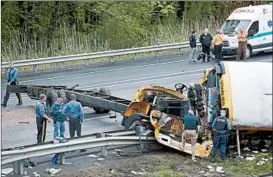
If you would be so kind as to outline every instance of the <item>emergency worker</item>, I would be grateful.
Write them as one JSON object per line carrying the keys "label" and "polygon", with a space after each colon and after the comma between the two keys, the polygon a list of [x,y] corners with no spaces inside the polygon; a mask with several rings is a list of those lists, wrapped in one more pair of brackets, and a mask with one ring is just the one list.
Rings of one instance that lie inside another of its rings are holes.
{"label": "emergency worker", "polygon": [[[9,65],[10,67],[7,73],[7,79],[8,83],[6,89],[6,93],[2,104],[0,104],[4,107],[8,106],[7,105],[8,100],[10,95],[10,86],[17,85],[19,84],[18,80],[17,76],[18,78],[18,69],[14,67],[14,63],[12,62],[10,62]],[[18,102],[17,106],[22,105],[22,98],[20,93],[16,93],[17,99],[18,97]]]}
{"label": "emergency worker", "polygon": [[66,116],[69,123],[69,128],[70,138],[73,138],[75,134],[75,130],[77,133],[77,137],[81,137],[81,124],[83,123],[84,119],[84,114],[83,109],[81,103],[77,102],[76,100],[76,96],[75,94],[71,94],[71,101],[65,105],[63,110],[62,113]]}
{"label": "emergency worker", "polygon": [[37,143],[44,143],[46,135],[47,120],[49,122],[51,122],[51,119],[45,114],[47,114],[46,101],[46,95],[42,94],[40,95],[40,99],[37,103],[35,109],[36,116],[37,132],[38,130],[37,137]]}
{"label": "emergency worker", "polygon": [[219,29],[216,33],[216,34],[213,38],[211,48],[214,49],[215,53],[215,57],[216,59],[221,61],[222,59],[222,45],[224,37],[221,31]]}
{"label": "emergency worker", "polygon": [[243,58],[243,61],[247,61],[246,55],[247,45],[248,40],[247,36],[248,36],[247,32],[242,28],[241,28],[237,38],[238,38],[238,48],[237,52],[236,61],[240,61],[242,55]]}
{"label": "emergency worker", "polygon": [[53,104],[51,108],[52,116],[54,123],[54,139],[58,138],[56,137],[64,138],[65,128],[65,120],[66,120],[65,116],[62,112],[65,105],[62,98],[58,98],[56,102]]}
{"label": "emergency worker", "polygon": [[212,40],[213,39],[211,34],[210,34],[208,29],[207,28],[203,31],[205,32],[200,35],[199,42],[201,43],[202,47],[202,52],[206,55],[203,55],[203,62],[205,62],[205,58],[207,57],[207,60],[209,63],[210,59],[210,48]]}
{"label": "emergency worker", "polygon": [[212,124],[212,128],[214,132],[213,149],[212,147],[211,158],[211,162],[214,162],[215,160],[215,156],[219,147],[220,147],[220,152],[221,160],[225,160],[226,158],[226,148],[228,135],[228,131],[232,130],[228,119],[226,116],[226,112],[225,110],[221,110],[220,112],[220,116],[215,118]]}
{"label": "emergency worker", "polygon": [[194,115],[193,110],[189,110],[188,113],[189,114],[185,116],[183,120],[184,126],[184,130],[182,134],[181,150],[182,151],[184,151],[185,143],[186,143],[186,139],[190,138],[191,140],[192,156],[192,160],[195,161],[196,161],[195,155],[196,143],[198,136],[198,132],[200,128],[200,120]]}
{"label": "emergency worker", "polygon": [[194,114],[195,116],[196,114],[196,112],[199,106],[203,106],[201,105],[202,101],[202,98],[197,89],[193,83],[191,83],[189,88],[188,91],[188,98],[190,101],[191,109],[193,110]]}

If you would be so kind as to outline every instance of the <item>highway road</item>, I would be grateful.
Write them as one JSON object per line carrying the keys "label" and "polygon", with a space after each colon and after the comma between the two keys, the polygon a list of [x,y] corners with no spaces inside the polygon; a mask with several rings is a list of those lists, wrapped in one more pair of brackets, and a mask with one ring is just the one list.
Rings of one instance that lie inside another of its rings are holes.
{"label": "highway road", "polygon": [[[191,64],[187,63],[187,56],[185,55],[180,56],[176,55],[166,55],[156,58],[151,58],[128,62],[124,63],[112,64],[94,67],[75,69],[63,71],[46,73],[41,73],[33,75],[19,75],[19,80],[20,84],[35,85],[66,85],[70,87],[79,84],[81,89],[87,89],[103,87],[108,87],[111,91],[113,95],[131,100],[134,94],[141,85],[159,85],[174,88],[175,84],[180,82],[188,85],[192,82],[195,83],[202,76],[204,69],[213,66],[209,63]],[[35,143],[36,139],[36,124],[22,124],[17,128],[12,130],[3,128],[2,145],[4,148]],[[87,115],[88,120],[84,122],[83,129],[83,134],[95,132],[108,131],[116,129],[123,129],[120,125],[121,118],[113,119],[109,119],[109,114],[98,115],[91,112]],[[255,62],[259,61],[266,62],[272,62],[272,54],[255,55],[249,62]],[[16,107],[17,99],[13,93],[5,110],[13,111]],[[31,100],[25,95],[23,95],[23,108],[35,105],[36,100]],[[48,135],[47,140],[52,140],[52,126],[49,125],[48,130]],[[1,89],[2,100],[5,93],[6,83],[4,82]],[[14,117],[10,117],[10,119],[16,119],[20,120],[20,115],[15,115]],[[35,119],[34,114],[32,119]],[[25,136],[19,136],[23,134]]]}

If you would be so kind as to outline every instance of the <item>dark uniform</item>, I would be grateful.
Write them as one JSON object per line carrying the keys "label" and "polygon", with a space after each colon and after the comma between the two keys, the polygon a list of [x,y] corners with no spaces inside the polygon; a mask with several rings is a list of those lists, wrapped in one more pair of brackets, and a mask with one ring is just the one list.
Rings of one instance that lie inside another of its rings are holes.
{"label": "dark uniform", "polygon": [[214,161],[215,156],[219,147],[220,147],[220,155],[222,160],[225,160],[226,156],[226,149],[228,132],[229,130],[230,132],[231,128],[228,118],[224,116],[220,116],[215,118],[212,124],[212,128],[215,130],[216,130],[214,135],[213,146],[211,154],[211,160]]}
{"label": "dark uniform", "polygon": [[195,88],[190,87],[188,90],[188,99],[190,100],[190,104],[192,109],[194,112],[195,115],[196,113],[196,109],[197,111],[199,107],[200,108],[203,106],[202,101],[202,88],[199,88],[199,85],[195,85]]}
{"label": "dark uniform", "polygon": [[45,141],[46,133],[47,120],[43,117],[47,114],[47,109],[45,103],[43,101],[39,101],[36,105],[35,111],[36,115],[36,121],[38,134],[37,132],[37,143],[43,143]]}
{"label": "dark uniform", "polygon": [[[12,66],[9,70],[7,76],[7,80],[9,84],[10,82],[10,85],[9,87],[9,85],[7,86],[6,91],[6,92],[2,106],[6,107],[10,94],[10,87],[13,85],[18,85],[18,79],[17,81],[18,73],[18,72],[17,68],[13,67]],[[22,100],[21,95],[20,93],[16,93],[16,95],[18,99],[18,104],[16,105],[20,105],[22,104]]]}
{"label": "dark uniform", "polygon": [[206,34],[204,33],[200,35],[199,42],[201,43],[202,47],[202,52],[206,55],[203,55],[203,62],[205,62],[205,58],[207,54],[207,61],[210,61],[210,47],[212,39],[213,39],[211,34],[209,33]]}

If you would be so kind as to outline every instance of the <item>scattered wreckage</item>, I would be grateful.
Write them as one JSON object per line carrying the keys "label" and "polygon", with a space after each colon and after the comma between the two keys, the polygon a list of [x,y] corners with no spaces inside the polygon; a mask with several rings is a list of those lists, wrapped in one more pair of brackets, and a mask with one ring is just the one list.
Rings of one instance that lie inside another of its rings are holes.
{"label": "scattered wreckage", "polygon": [[[214,118],[219,115],[219,110],[225,109],[233,130],[231,134],[230,142],[234,142],[237,138],[238,153],[240,154],[240,138],[252,140],[250,139],[257,137],[263,140],[272,137],[272,65],[267,63],[257,62],[253,63],[237,62],[215,62],[213,67],[205,70],[203,76],[195,86],[200,89],[198,91],[202,98],[201,102],[203,103],[198,110],[203,130],[199,132],[199,142],[196,147],[196,155],[202,157],[209,156],[212,146],[210,127]],[[27,93],[30,98],[38,100],[41,93],[47,95],[47,106],[50,107],[59,97],[63,98],[64,102],[68,102],[71,94],[75,94],[79,102],[84,106],[92,107],[96,113],[107,113],[111,111],[119,113],[123,116],[122,125],[127,129],[135,129],[137,125],[147,129],[154,129],[154,135],[159,143],[178,150],[181,142],[181,136],[183,129],[183,125],[181,121],[190,108],[190,104],[186,94],[187,86],[181,83],[175,85],[176,90],[171,89],[159,86],[143,86],[138,89],[132,101],[112,96],[109,90],[104,88],[97,90],[84,90],[76,89],[77,85],[70,89],[65,86],[47,86],[25,85],[10,86],[10,91],[14,93]],[[191,154],[190,143],[186,143],[185,152]],[[115,115],[109,118],[115,118]]]}

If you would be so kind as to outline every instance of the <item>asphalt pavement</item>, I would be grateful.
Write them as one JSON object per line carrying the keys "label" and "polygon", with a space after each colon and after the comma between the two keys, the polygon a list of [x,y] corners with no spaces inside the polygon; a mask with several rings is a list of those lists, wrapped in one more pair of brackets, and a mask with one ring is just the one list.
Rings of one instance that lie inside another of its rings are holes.
{"label": "asphalt pavement", "polygon": [[[122,63],[115,63],[99,66],[82,68],[46,73],[42,73],[27,75],[19,75],[19,82],[23,85],[65,85],[69,87],[79,84],[79,89],[90,89],[102,87],[108,87],[113,95],[119,97],[131,100],[139,87],[145,85],[156,85],[165,86],[174,89],[174,85],[177,83],[183,83],[187,85],[191,83],[196,83],[201,77],[206,68],[213,67],[210,63],[189,64],[186,55],[181,55],[179,56],[174,54],[158,57],[154,57]],[[6,129],[2,128],[2,148],[12,147],[22,145],[32,144],[36,142],[36,125],[25,124],[11,129]],[[87,120],[83,123],[83,134],[87,134],[104,131],[119,130],[124,128],[120,125],[121,119],[120,115],[115,119],[110,119],[108,114],[96,114],[92,112],[86,116]],[[252,57],[248,62],[255,62],[259,61],[272,63],[272,54],[264,54]],[[16,109],[17,99],[12,93],[6,109]],[[23,107],[34,106],[37,101],[29,99],[26,95],[23,95]],[[49,125],[48,128],[46,141],[52,140],[53,125]],[[1,89],[1,94],[2,100],[5,93],[6,85],[5,81],[2,78]],[[21,114],[16,117],[11,117],[11,119],[20,119]],[[32,119],[35,119],[34,114]]]}

